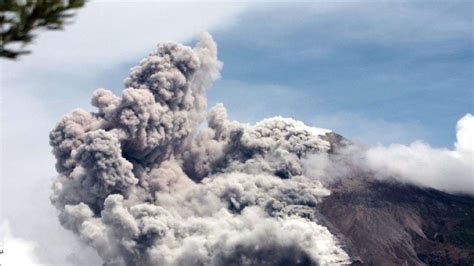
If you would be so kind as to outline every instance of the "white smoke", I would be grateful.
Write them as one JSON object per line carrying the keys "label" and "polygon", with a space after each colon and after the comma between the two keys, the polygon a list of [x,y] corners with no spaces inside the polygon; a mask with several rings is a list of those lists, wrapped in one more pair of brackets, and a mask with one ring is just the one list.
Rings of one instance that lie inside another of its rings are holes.
{"label": "white smoke", "polygon": [[400,181],[437,189],[449,192],[474,194],[474,116],[467,114],[457,122],[457,141],[453,150],[434,148],[422,142],[415,142],[409,145],[393,144],[387,147],[381,146],[374,147],[368,150],[366,155],[368,167],[376,172],[380,178],[393,177]]}
{"label": "white smoke", "polygon": [[381,145],[370,147],[346,143],[334,154],[323,153],[313,154],[303,161],[306,175],[328,183],[351,176],[368,173],[378,179],[394,179],[401,182],[432,188],[452,193],[465,193],[474,195],[474,145],[473,141],[474,131],[474,116],[467,114],[457,122],[457,139],[454,150],[434,148],[423,142],[417,141],[409,145],[393,144],[387,147]]}
{"label": "white smoke", "polygon": [[298,121],[278,117],[264,120],[253,126],[227,120],[226,108],[220,103],[207,114],[207,128],[199,130],[206,105],[205,90],[218,78],[222,63],[217,60],[217,47],[209,34],[203,33],[195,48],[173,43],[160,44],[157,50],[130,71],[121,98],[102,88],[95,92],[91,102],[98,110],[97,114],[78,109],[63,117],[50,134],[50,142],[57,160],[56,168],[59,174],[54,183],[51,200],[58,210],[61,224],[97,251],[106,265],[124,264],[129,265],[323,265],[349,262],[348,256],[327,228],[319,224],[314,208],[329,192],[318,180],[304,176],[302,160],[310,154],[329,151],[332,147],[326,139],[330,131],[311,128]]}

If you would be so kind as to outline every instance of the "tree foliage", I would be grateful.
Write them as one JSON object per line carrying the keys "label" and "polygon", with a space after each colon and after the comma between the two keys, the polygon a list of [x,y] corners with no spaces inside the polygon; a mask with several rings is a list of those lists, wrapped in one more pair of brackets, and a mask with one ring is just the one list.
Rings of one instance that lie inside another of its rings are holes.
{"label": "tree foliage", "polygon": [[35,36],[34,31],[36,29],[61,30],[65,24],[70,23],[69,19],[74,15],[73,10],[80,8],[85,4],[85,0],[0,0],[0,57],[14,59],[21,55],[31,52],[24,47],[28,44],[31,43]]}

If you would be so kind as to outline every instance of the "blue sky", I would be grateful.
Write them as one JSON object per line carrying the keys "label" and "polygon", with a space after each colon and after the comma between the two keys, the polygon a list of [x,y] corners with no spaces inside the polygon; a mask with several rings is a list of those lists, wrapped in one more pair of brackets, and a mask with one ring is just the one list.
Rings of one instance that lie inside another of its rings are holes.
{"label": "blue sky", "polygon": [[[39,259],[50,264],[63,264],[67,262],[71,251],[82,252],[78,244],[64,246],[64,242],[71,243],[72,236],[61,228],[48,201],[51,181],[55,174],[54,161],[48,143],[48,132],[62,115],[77,107],[91,110],[90,97],[95,89],[103,87],[120,94],[129,69],[154,49],[157,42],[174,41],[192,44],[198,31],[210,30],[218,44],[220,58],[224,63],[222,77],[208,93],[209,106],[221,101],[226,105],[230,118],[251,123],[275,115],[292,117],[313,126],[331,129],[351,139],[371,144],[409,143],[420,139],[436,147],[453,148],[456,121],[466,114],[474,112],[473,43],[473,1],[319,1],[295,3],[270,2],[245,4],[234,2],[213,3],[167,2],[88,2],[64,32],[40,32],[31,47],[33,53],[15,62],[1,60],[1,184],[0,220],[9,219],[14,236],[45,244],[37,247]],[[95,254],[89,250],[88,257],[93,258]],[[36,217],[32,226],[31,215]]]}
{"label": "blue sky", "polygon": [[285,115],[295,117],[315,126],[328,127],[347,136],[371,143],[410,142],[420,138],[436,146],[450,147],[456,138],[453,127],[458,119],[466,113],[473,111],[473,65],[472,2],[461,2],[453,3],[430,1],[417,3],[407,2],[367,2],[363,4],[347,3],[325,4],[321,7],[310,4],[286,4],[264,5],[240,16],[238,22],[231,27],[218,31],[214,34],[220,49],[220,57],[224,62],[223,78],[210,93],[210,101],[222,101],[228,106],[230,113],[240,119],[254,121],[270,115]]}
{"label": "blue sky", "polygon": [[[210,105],[222,101],[227,107],[231,118],[252,123],[269,116],[280,115],[294,117],[314,126],[329,128],[358,141],[374,144],[406,143],[422,140],[438,147],[452,147],[455,140],[454,126],[457,120],[465,114],[473,111],[473,58],[473,4],[468,1],[400,1],[334,2],[319,2],[255,4],[237,15],[229,25],[211,31],[219,46],[219,57],[224,63],[222,78],[209,93]],[[112,67],[112,78],[96,81],[119,92],[122,80],[136,60]]]}

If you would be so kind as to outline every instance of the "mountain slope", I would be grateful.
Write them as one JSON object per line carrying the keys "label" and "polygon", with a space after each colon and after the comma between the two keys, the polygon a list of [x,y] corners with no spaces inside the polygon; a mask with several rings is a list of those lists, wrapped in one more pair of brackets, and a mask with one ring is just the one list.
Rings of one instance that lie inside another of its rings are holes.
{"label": "mountain slope", "polygon": [[451,195],[443,192],[390,181],[379,181],[370,176],[357,175],[350,178],[342,179],[331,185],[332,194],[326,198],[318,207],[319,211],[326,220],[331,231],[339,235],[345,243],[349,252],[356,262],[368,265],[470,265],[474,262],[474,197]]}

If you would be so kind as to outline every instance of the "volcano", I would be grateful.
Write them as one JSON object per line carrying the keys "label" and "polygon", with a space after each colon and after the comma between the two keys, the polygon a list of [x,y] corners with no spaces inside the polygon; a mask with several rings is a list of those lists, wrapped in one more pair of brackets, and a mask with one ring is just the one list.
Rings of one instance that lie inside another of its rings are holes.
{"label": "volcano", "polygon": [[[425,188],[400,182],[393,179],[379,179],[372,173],[368,172],[354,171],[354,173],[326,185],[332,192],[316,207],[327,227],[344,242],[345,248],[353,259],[353,265],[474,265],[474,196],[450,194],[431,188]],[[348,141],[341,136],[332,132],[327,134],[326,139],[330,140],[332,148],[329,152],[335,154]]]}
{"label": "volcano", "polygon": [[[358,264],[377,265],[468,264],[473,262],[473,236],[474,199],[399,182],[400,178],[395,171],[392,179],[374,168],[367,167],[364,157],[367,149],[351,142],[330,130],[312,127],[292,118],[274,117],[265,119],[252,125],[229,120],[223,103],[206,110],[206,91],[219,76],[222,65],[217,56],[217,45],[209,34],[202,33],[195,47],[174,43],[164,43],[132,69],[125,81],[121,95],[106,89],[95,90],[91,102],[96,109],[92,112],[77,108],[62,118],[50,133],[50,141],[56,160],[57,177],[54,181],[51,202],[57,208],[61,225],[97,251],[105,265],[335,265]],[[467,134],[462,133],[456,152],[435,153],[466,171],[471,150],[465,148]],[[461,130],[466,122],[472,123],[472,116],[467,116],[458,124]]]}

